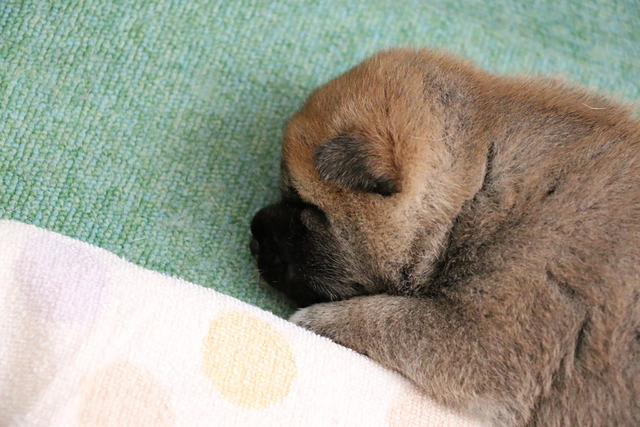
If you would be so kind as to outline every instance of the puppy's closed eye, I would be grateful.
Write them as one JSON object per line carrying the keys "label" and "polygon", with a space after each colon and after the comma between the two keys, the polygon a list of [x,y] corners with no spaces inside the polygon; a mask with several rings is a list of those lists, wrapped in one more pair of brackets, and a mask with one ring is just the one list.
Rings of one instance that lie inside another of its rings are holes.
{"label": "puppy's closed eye", "polygon": [[377,174],[372,171],[368,154],[363,146],[363,141],[356,137],[345,135],[339,135],[319,147],[314,155],[314,164],[320,177],[325,180],[353,190],[377,194],[387,197],[399,191],[397,183],[392,179]]}

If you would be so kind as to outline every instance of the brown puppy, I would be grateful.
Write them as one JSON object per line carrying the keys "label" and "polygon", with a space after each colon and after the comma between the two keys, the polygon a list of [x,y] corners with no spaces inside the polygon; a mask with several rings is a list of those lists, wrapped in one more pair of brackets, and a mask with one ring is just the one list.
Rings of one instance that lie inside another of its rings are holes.
{"label": "brown puppy", "polygon": [[435,400],[494,424],[571,425],[640,425],[640,127],[630,108],[558,82],[491,75],[447,54],[422,50],[391,50],[377,54],[314,92],[289,124],[283,140],[282,202],[259,211],[252,223],[252,249],[264,278],[302,305],[326,301],[298,311],[291,320],[405,374]]}

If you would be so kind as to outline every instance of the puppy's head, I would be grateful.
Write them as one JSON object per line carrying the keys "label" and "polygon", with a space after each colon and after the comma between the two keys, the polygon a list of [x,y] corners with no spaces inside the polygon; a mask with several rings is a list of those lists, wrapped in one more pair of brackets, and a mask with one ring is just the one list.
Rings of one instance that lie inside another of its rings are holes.
{"label": "puppy's head", "polygon": [[471,77],[476,72],[471,66],[443,54],[426,51],[392,50],[377,54],[314,92],[288,125],[284,135],[282,157],[282,201],[258,211],[250,226],[254,237],[251,246],[261,273],[268,283],[284,292],[301,306],[317,302],[349,298],[357,295],[415,290],[427,277],[453,219],[464,201],[476,191],[484,165],[474,161],[480,149],[468,141],[468,124],[474,112]]}

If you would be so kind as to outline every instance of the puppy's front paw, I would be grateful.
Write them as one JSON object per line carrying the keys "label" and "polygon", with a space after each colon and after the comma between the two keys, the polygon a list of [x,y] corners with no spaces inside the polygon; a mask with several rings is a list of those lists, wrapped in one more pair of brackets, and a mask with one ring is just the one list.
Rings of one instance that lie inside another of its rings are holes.
{"label": "puppy's front paw", "polygon": [[369,355],[372,347],[379,347],[375,340],[371,338],[376,322],[372,321],[372,315],[374,319],[385,306],[389,296],[378,296],[355,297],[348,300],[317,304],[299,310],[291,316],[290,321],[302,327],[324,336],[339,344],[352,349],[365,355]]}
{"label": "puppy's front paw", "polygon": [[290,317],[290,321],[304,328],[325,336],[332,338],[333,333],[339,326],[340,321],[342,317],[342,308],[340,303],[327,303],[317,304],[298,310]]}
{"label": "puppy's front paw", "polygon": [[310,325],[310,320],[309,320],[312,316],[309,309],[312,307],[308,307],[306,308],[298,309],[288,320],[304,328],[308,329],[309,323]]}

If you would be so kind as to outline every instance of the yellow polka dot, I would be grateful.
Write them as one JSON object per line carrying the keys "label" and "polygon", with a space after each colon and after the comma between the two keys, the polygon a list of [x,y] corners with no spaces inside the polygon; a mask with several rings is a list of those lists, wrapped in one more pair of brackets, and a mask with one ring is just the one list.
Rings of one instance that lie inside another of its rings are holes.
{"label": "yellow polka dot", "polygon": [[236,404],[251,408],[264,408],[280,401],[288,394],[292,382],[297,373],[295,362],[287,339],[268,323],[243,312],[232,311],[222,313],[211,323],[202,348],[204,360],[203,371],[219,393]]}
{"label": "yellow polka dot", "polygon": [[104,427],[109,426],[156,426],[161,427],[173,425],[175,420],[174,415],[168,406],[169,400],[167,392],[150,372],[125,362],[112,364],[98,371],[85,381],[82,402],[80,406],[79,423],[82,426]]}

